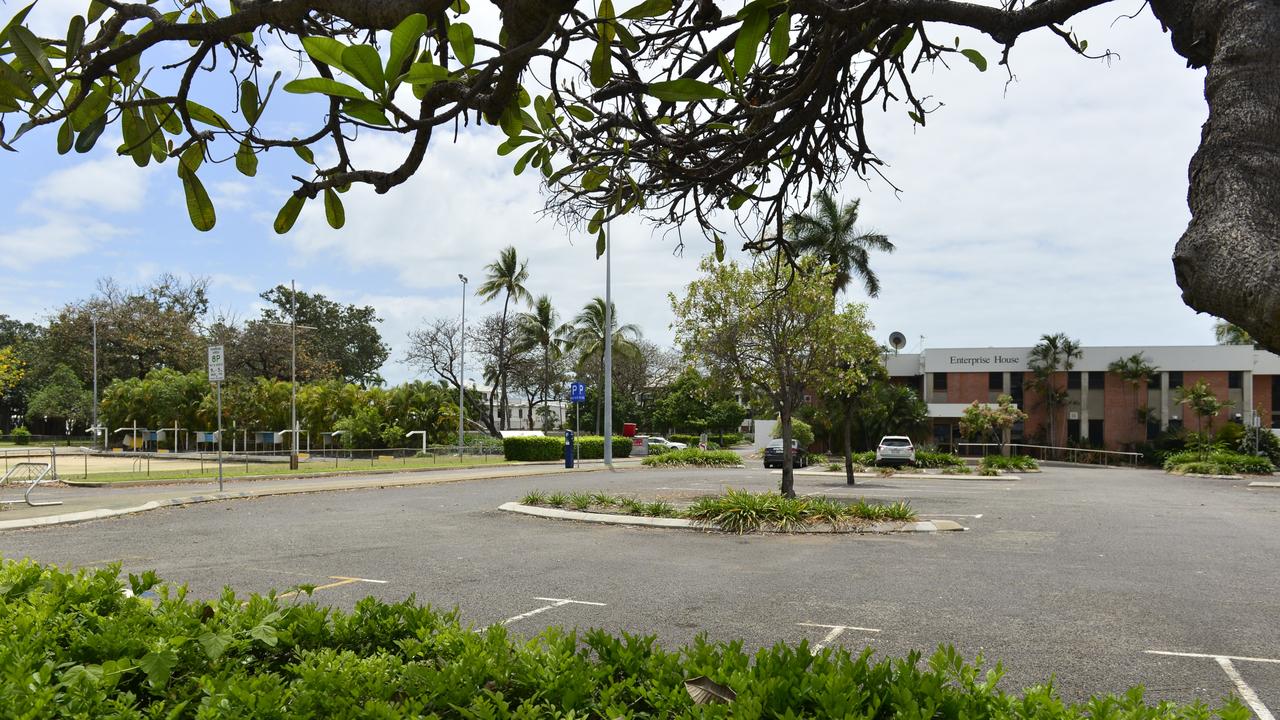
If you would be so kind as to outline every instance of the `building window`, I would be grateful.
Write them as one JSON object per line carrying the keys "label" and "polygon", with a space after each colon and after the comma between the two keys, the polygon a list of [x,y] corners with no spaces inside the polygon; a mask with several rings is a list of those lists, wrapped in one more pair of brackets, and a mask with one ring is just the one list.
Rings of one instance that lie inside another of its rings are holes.
{"label": "building window", "polygon": [[1090,419],[1088,424],[1089,436],[1089,440],[1091,444],[1098,447],[1102,447],[1104,443],[1104,427],[1102,419]]}
{"label": "building window", "polygon": [[1104,390],[1105,386],[1105,373],[1101,371],[1091,371],[1089,374],[1089,387],[1091,392],[1100,392]]}
{"label": "building window", "polygon": [[1080,390],[1082,386],[1082,382],[1083,372],[1068,372],[1068,384],[1067,386],[1069,390]]}
{"label": "building window", "polygon": [[1081,438],[1081,422],[1077,419],[1069,419],[1067,425],[1067,434],[1068,442],[1079,442]]}
{"label": "building window", "polygon": [[1023,402],[1023,373],[1012,373],[1010,379],[1010,394],[1015,404],[1021,406]]}
{"label": "building window", "polygon": [[1003,391],[1004,387],[1004,372],[989,372],[988,389],[992,391]]}
{"label": "building window", "polygon": [[1148,376],[1147,381],[1147,386],[1148,390],[1159,390],[1161,385],[1161,375],[1157,372]]}
{"label": "building window", "polygon": [[948,377],[947,373],[933,373],[933,391],[945,391],[948,389],[947,384]]}
{"label": "building window", "polygon": [[1243,371],[1229,371],[1228,376],[1228,389],[1243,389]]}
{"label": "building window", "polygon": [[1183,384],[1183,375],[1182,371],[1168,371],[1168,384],[1171,389],[1182,386]]}

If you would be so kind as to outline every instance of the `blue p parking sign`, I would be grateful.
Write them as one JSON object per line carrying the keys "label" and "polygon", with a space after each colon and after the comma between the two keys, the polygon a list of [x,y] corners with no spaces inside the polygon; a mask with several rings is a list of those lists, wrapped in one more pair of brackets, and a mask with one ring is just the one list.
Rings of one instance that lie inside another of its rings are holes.
{"label": "blue p parking sign", "polygon": [[584,403],[586,399],[585,392],[585,384],[580,382],[572,382],[570,388],[570,400],[574,403]]}

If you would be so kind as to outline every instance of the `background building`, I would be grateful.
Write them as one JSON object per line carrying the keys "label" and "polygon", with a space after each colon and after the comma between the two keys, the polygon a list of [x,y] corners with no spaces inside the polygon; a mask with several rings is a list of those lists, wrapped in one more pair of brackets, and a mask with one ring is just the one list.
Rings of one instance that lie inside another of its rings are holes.
{"label": "background building", "polygon": [[[1197,431],[1198,418],[1176,401],[1176,389],[1204,380],[1219,399],[1231,404],[1212,420],[1215,428],[1229,421],[1280,429],[1280,356],[1245,345],[1204,346],[1085,347],[1070,371],[1054,373],[1055,384],[1067,390],[1067,402],[1055,410],[1055,435],[1059,442],[1120,450],[1148,440],[1164,430],[1182,427]],[[965,407],[973,402],[992,403],[1005,393],[1030,417],[1013,430],[1013,442],[1047,442],[1048,415],[1044,400],[1033,390],[1033,376],[1028,366],[1029,347],[939,348],[916,354],[889,355],[885,363],[894,382],[911,385],[926,402],[932,422],[932,442],[945,447],[964,440],[957,425]],[[1113,362],[1139,353],[1158,370],[1136,386],[1107,369]]]}

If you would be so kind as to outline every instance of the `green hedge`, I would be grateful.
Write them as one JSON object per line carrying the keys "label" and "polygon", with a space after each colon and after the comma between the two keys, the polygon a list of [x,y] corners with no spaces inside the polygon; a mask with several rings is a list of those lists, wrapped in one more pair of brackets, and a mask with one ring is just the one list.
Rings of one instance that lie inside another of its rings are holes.
{"label": "green hedge", "polygon": [[562,437],[546,437],[530,436],[528,437],[511,437],[503,439],[503,448],[504,458],[509,461],[546,461],[564,458],[564,442]]}
{"label": "green hedge", "polygon": [[[579,459],[603,459],[604,440],[603,436],[578,436],[577,441]],[[632,448],[632,438],[613,436],[612,441],[612,457],[617,458],[625,458],[630,456]]]}
{"label": "green hedge", "polygon": [[[391,604],[366,597],[350,613],[271,597],[241,598],[228,591],[215,601],[187,600],[183,589],[160,588],[155,601],[124,596],[115,569],[67,572],[26,562],[0,564],[0,624],[9,629],[0,650],[0,708],[11,708],[4,715],[28,718],[112,718],[287,719],[528,718],[926,717],[975,719],[1080,720],[1104,716],[1111,720],[1167,720],[1210,717],[1202,706],[1145,705],[1140,691],[1066,707],[1048,685],[1031,688],[1020,698],[994,688],[999,669],[986,674],[946,647],[924,663],[917,652],[900,659],[874,660],[870,649],[857,656],[838,646],[812,656],[808,644],[778,644],[750,655],[740,642],[712,643],[700,637],[687,647],[665,651],[652,638],[590,630],[579,634],[550,627],[532,640],[511,640],[501,624],[477,632],[461,626],[457,614],[417,606],[410,600]],[[683,681],[702,675],[737,694],[731,704],[695,706]],[[1248,708],[1232,698],[1217,716],[1248,719]],[[135,595],[154,587],[154,575],[129,579]]]}
{"label": "green hedge", "polygon": [[1027,471],[1039,469],[1038,461],[1029,456],[1016,454],[1007,456],[999,455],[985,455],[980,462],[980,469],[1014,471]]}
{"label": "green hedge", "polygon": [[1219,450],[1208,453],[1202,453],[1191,449],[1168,454],[1163,463],[1164,469],[1169,472],[1212,474],[1255,474],[1266,475],[1275,472],[1275,467],[1267,457],[1241,454],[1234,452]]}
{"label": "green hedge", "polygon": [[962,458],[950,453],[923,451],[919,449],[916,453],[916,460],[914,465],[919,468],[926,468],[931,469],[935,468],[958,467],[962,467],[966,464]]}
{"label": "green hedge", "polygon": [[30,443],[31,433],[25,426],[18,426],[11,432],[11,438],[16,445],[27,445]]}
{"label": "green hedge", "polygon": [[[665,437],[674,442],[684,443],[692,448],[696,448],[700,441],[700,435],[682,434],[673,434]],[[742,442],[742,434],[738,433],[729,433],[723,433],[723,446],[727,447],[738,444]],[[709,443],[719,443],[721,439],[721,433],[712,432],[707,433]]]}

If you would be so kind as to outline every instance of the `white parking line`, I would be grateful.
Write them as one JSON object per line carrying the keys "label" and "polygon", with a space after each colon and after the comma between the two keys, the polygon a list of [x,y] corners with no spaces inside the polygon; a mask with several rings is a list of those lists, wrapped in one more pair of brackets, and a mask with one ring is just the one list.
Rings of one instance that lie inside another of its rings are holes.
{"label": "white parking line", "polygon": [[1166,651],[1148,650],[1147,654],[1182,657],[1214,659],[1235,686],[1240,696],[1250,707],[1259,720],[1275,720],[1274,716],[1248,684],[1244,680],[1235,667],[1231,660],[1247,662],[1254,662],[1280,664],[1280,659],[1233,656],[1199,653],[1190,653]]}
{"label": "white parking line", "polygon": [[806,623],[802,622],[796,624],[800,626],[827,628],[830,630],[821,642],[816,643],[811,646],[811,653],[816,655],[826,646],[837,639],[845,630],[851,630],[874,633],[880,633],[880,629],[853,626],[819,624],[815,623]]}
{"label": "white parking line", "polygon": [[555,598],[535,597],[534,600],[541,600],[551,602],[551,604],[514,616],[502,621],[498,624],[505,625],[513,623],[555,608],[571,604],[576,604],[594,606],[606,606],[606,604],[602,603]]}

